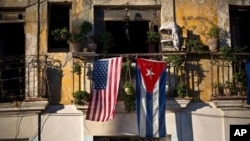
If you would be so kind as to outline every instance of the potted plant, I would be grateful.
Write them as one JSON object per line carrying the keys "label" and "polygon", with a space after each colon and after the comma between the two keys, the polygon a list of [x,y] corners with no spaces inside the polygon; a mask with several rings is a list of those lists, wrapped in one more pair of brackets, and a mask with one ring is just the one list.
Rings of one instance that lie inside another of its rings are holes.
{"label": "potted plant", "polygon": [[121,99],[124,103],[125,108],[126,112],[131,113],[129,112],[134,112],[136,109],[136,97],[135,90],[132,83],[127,81],[126,81],[123,87],[124,87],[124,91],[122,92]]}
{"label": "potted plant", "polygon": [[212,96],[219,96],[223,94],[223,84],[218,82],[214,83],[213,84],[213,93],[214,95]]}
{"label": "potted plant", "polygon": [[108,49],[114,46],[115,44],[114,45],[114,40],[112,34],[112,33],[104,31],[104,32],[99,33],[94,37],[95,41],[97,44],[98,47],[99,45],[102,49],[102,53],[104,53],[104,54],[108,52]]}
{"label": "potted plant", "polygon": [[92,52],[96,52],[97,46],[96,42],[95,44],[95,40],[94,36],[90,36],[89,39],[88,45],[88,49]]}
{"label": "potted plant", "polygon": [[82,74],[81,73],[81,64],[78,62],[74,62],[73,64],[73,68],[72,73],[74,73],[78,75]]}
{"label": "potted plant", "polygon": [[87,41],[88,41],[88,35],[92,30],[92,25],[91,23],[87,21],[83,21],[81,25],[74,28],[70,34],[68,41],[68,42],[72,44],[72,52],[77,52],[82,51],[83,47],[83,43]]}
{"label": "potted plant", "polygon": [[78,104],[87,104],[85,103],[89,102],[90,98],[90,94],[86,91],[78,90],[80,91],[77,91],[73,93],[73,97],[75,98],[75,103]]}
{"label": "potted plant", "polygon": [[210,29],[209,27],[208,34],[207,32],[208,37],[207,41],[209,49],[211,52],[218,52],[219,44],[219,40],[220,36],[221,28],[218,27],[220,26],[215,25],[217,24],[212,23]]}
{"label": "potted plant", "polygon": [[147,32],[147,36],[148,50],[149,54],[151,52],[155,52],[155,44],[158,43],[159,43],[160,39],[160,37],[158,33],[154,31],[149,31]]}
{"label": "potted plant", "polygon": [[127,81],[126,81],[124,85],[124,90],[126,94],[130,95],[134,93],[134,88],[132,83]]}
{"label": "potted plant", "polygon": [[236,85],[238,89],[242,89],[246,84],[247,80],[247,77],[245,72],[235,72],[233,75],[233,79],[236,84]]}
{"label": "potted plant", "polygon": [[186,46],[188,51],[202,53],[200,52],[204,52],[204,46],[202,42],[200,41],[202,40],[194,39],[188,39],[186,42]]}
{"label": "potted plant", "polygon": [[186,90],[186,85],[183,83],[178,83],[175,87],[176,93],[177,91],[177,96],[181,98],[188,97],[188,94]]}
{"label": "potted plant", "polygon": [[61,27],[63,28],[55,28],[55,29],[51,31],[51,34],[54,40],[57,41],[67,41],[67,39],[68,39],[70,34],[67,28],[65,27]]}
{"label": "potted plant", "polygon": [[234,82],[226,81],[224,84],[224,94],[227,96],[235,95],[238,91],[238,90]]}
{"label": "potted plant", "polygon": [[233,49],[231,48],[233,47],[227,46],[221,46],[220,49],[219,49],[223,59],[227,61],[234,61],[236,58],[235,54],[233,53],[235,53]]}
{"label": "potted plant", "polygon": [[223,88],[223,91],[226,96],[231,96],[232,94],[231,87],[232,89],[233,83],[229,81],[226,81],[223,86],[224,90]]}
{"label": "potted plant", "polygon": [[171,55],[167,56],[167,58],[165,58],[166,63],[169,64],[170,64],[175,67],[180,68],[184,61],[184,59],[179,55]]}

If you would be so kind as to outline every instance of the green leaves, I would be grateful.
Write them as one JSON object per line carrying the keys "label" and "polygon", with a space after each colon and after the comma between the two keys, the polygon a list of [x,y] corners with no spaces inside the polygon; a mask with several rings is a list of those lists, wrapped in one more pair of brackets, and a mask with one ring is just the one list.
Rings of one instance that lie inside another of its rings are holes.
{"label": "green leaves", "polygon": [[57,28],[51,31],[51,35],[52,35],[54,40],[56,41],[60,41],[67,40],[70,34],[67,28],[65,27],[61,27],[63,28]]}
{"label": "green leaves", "polygon": [[160,37],[157,32],[153,31],[148,31],[147,34],[147,42],[150,43],[158,43],[160,41]]}
{"label": "green leaves", "polygon": [[79,91],[81,90],[77,91],[74,93],[73,92],[73,96],[75,99],[76,104],[81,104],[83,102],[88,102],[90,99],[90,94],[86,91]]}

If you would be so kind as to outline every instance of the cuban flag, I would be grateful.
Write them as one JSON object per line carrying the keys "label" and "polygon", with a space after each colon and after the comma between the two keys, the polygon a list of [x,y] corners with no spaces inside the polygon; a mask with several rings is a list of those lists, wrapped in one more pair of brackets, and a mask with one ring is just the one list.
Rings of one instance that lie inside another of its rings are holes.
{"label": "cuban flag", "polygon": [[165,108],[166,96],[165,92],[166,76],[166,63],[162,61],[158,61],[139,58],[137,58],[136,63],[136,92],[137,98],[136,96],[137,112],[137,118],[139,134],[142,137],[151,137],[149,138],[165,137],[166,135],[165,118]]}

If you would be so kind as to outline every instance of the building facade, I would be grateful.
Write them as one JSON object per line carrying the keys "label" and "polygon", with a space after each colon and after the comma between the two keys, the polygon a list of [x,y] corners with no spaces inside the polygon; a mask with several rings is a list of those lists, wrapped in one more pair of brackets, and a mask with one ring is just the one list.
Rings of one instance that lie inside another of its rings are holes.
{"label": "building facade", "polygon": [[[233,0],[222,1],[216,0],[133,0],[127,1],[117,0],[2,0],[0,3],[0,54],[1,60],[0,85],[0,140],[27,140],[31,141],[70,140],[76,141],[109,140],[141,140],[138,136],[135,112],[127,113],[124,109],[123,102],[119,101],[116,108],[116,116],[114,120],[105,123],[93,122],[85,120],[87,106],[74,105],[73,93],[77,90],[85,90],[90,92],[91,84],[88,71],[91,67],[91,63],[96,55],[89,52],[71,52],[72,45],[65,42],[56,42],[52,40],[52,31],[57,27],[65,27],[72,32],[84,21],[89,21],[92,25],[92,30],[88,35],[96,35],[104,31],[112,32],[115,44],[107,54],[124,54],[133,56],[148,55],[162,56],[172,54],[183,56],[187,62],[185,66],[185,75],[183,79],[188,86],[191,99],[167,98],[166,119],[167,132],[168,136],[164,138],[149,140],[194,141],[206,140],[223,141],[229,141],[229,128],[231,124],[250,124],[250,113],[246,93],[226,97],[213,95],[213,82],[224,82],[231,80],[234,72],[234,66],[228,66],[223,69],[216,62],[216,58],[221,55],[217,53],[186,53],[187,47],[186,40],[191,39],[198,39],[206,46],[208,42],[207,32],[212,23],[219,26],[223,31],[223,35],[220,39],[220,46],[229,46],[235,49],[245,46],[249,48],[250,43],[247,37],[249,32],[248,19],[250,12],[250,0],[237,1]],[[163,45],[160,41],[153,52],[149,52],[146,36],[147,31],[152,30],[159,33],[163,42],[164,34],[159,31],[160,27],[166,22],[175,22],[182,31],[180,35],[183,41],[180,51],[161,52]],[[82,75],[72,73],[75,61],[80,61],[82,65]],[[240,54],[242,64],[249,57],[247,48],[244,54]],[[97,47],[97,54],[103,50]]]}

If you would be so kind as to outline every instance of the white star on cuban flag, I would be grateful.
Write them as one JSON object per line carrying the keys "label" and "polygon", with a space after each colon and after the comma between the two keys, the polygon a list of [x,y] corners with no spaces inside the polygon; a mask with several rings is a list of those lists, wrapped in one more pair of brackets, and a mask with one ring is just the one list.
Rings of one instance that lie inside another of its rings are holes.
{"label": "white star on cuban flag", "polygon": [[147,74],[145,75],[150,77],[150,79],[152,79],[152,75],[156,75],[154,74],[156,73],[152,72],[152,68],[148,69],[147,70]]}
{"label": "white star on cuban flag", "polygon": [[137,63],[136,72],[136,85],[137,115],[139,134],[142,137],[165,137],[166,135],[165,118],[165,108],[166,96],[165,92],[166,76],[166,62],[162,61],[158,61],[149,59],[137,58],[136,63]]}

